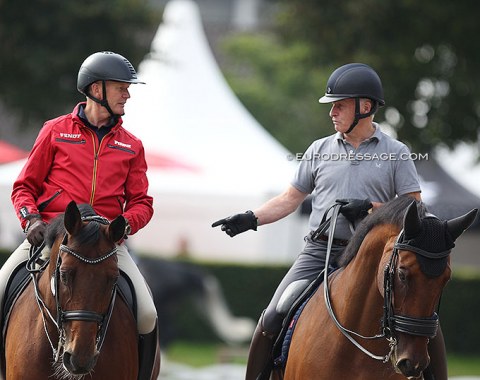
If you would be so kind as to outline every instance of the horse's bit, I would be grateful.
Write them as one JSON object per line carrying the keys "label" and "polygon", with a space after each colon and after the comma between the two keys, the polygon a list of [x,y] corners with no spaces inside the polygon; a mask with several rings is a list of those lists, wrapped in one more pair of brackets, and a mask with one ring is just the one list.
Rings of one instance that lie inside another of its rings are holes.
{"label": "horse's bit", "polygon": [[[117,290],[116,283],[113,289],[106,315],[86,310],[78,310],[64,311],[61,306],[58,291],[61,261],[60,255],[58,253],[54,275],[52,278],[51,289],[55,299],[56,307],[56,318],[54,318],[41,296],[39,291],[37,274],[43,270],[48,262],[43,264],[39,269],[33,269],[34,257],[30,257],[27,268],[31,274],[33,281],[36,300],[42,316],[45,333],[50,343],[56,363],[59,359],[65,343],[65,331],[63,327],[63,322],[77,320],[91,322],[97,322],[98,328],[96,343],[96,349],[99,353],[104,342],[109,322],[113,311]],[[65,233],[62,243],[58,250],[69,254],[81,261],[85,263],[94,265],[103,261],[117,253],[116,247],[105,255],[94,259],[90,259],[72,250],[66,245],[67,239],[67,234]],[[46,315],[53,322],[57,329],[59,340],[56,349],[53,343],[46,324]],[[105,225],[110,223],[106,218],[99,216],[82,217],[82,221],[94,221]],[[40,252],[37,249],[37,256]]]}
{"label": "horse's bit", "polygon": [[[399,253],[399,249],[406,249],[415,252],[420,251],[415,247],[402,243],[404,234],[402,230],[398,236],[389,261],[384,270],[384,308],[382,322],[382,333],[372,336],[364,336],[348,329],[341,325],[335,315],[331,304],[328,283],[328,271],[324,271],[324,296],[328,312],[332,319],[343,335],[353,343],[359,349],[373,359],[388,362],[397,344],[396,332],[431,338],[435,337],[439,326],[439,319],[436,313],[427,318],[418,318],[402,315],[395,315],[393,308],[393,295],[394,277]],[[379,356],[372,353],[355,340],[354,336],[364,339],[375,339],[384,338],[388,340],[390,349],[389,353],[384,356]],[[331,227],[328,241],[325,267],[328,268],[336,223],[341,204],[334,204],[331,219]]]}

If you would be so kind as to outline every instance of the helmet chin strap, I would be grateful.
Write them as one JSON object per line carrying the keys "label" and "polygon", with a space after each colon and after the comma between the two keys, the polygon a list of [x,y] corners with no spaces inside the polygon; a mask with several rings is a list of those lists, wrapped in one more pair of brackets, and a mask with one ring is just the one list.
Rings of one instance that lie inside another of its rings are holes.
{"label": "helmet chin strap", "polygon": [[108,103],[106,91],[106,87],[105,80],[102,80],[102,89],[103,99],[99,99],[93,96],[87,90],[86,95],[92,100],[106,108],[109,113],[114,120],[117,121],[119,117],[121,117],[122,116],[118,114],[114,114],[111,108]]}
{"label": "helmet chin strap", "polygon": [[353,121],[351,125],[347,131],[344,133],[346,134],[350,133],[356,126],[360,120],[361,119],[366,118],[370,116],[376,112],[378,108],[378,102],[372,100],[372,107],[370,111],[364,114],[360,113],[360,98],[355,98],[355,116]]}

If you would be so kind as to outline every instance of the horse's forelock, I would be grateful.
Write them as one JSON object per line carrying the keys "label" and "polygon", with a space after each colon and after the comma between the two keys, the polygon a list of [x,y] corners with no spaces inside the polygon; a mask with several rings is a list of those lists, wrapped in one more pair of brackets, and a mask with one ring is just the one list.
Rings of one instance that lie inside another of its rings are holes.
{"label": "horse's forelock", "polygon": [[55,241],[60,235],[63,236],[65,232],[64,223],[64,215],[62,214],[52,220],[48,226],[46,233],[45,240],[46,245],[50,248],[52,247]]}
{"label": "horse's forelock", "polygon": [[[64,214],[61,214],[52,220],[47,228],[45,240],[47,246],[51,248],[58,237],[65,235],[64,218]],[[100,236],[100,225],[97,221],[92,221],[86,225],[75,238],[79,244],[92,244],[97,242]],[[89,204],[80,204],[78,207],[82,217],[89,217],[97,215],[93,209]]]}
{"label": "horse's forelock", "polygon": [[[400,229],[403,227],[403,221],[406,210],[414,200],[411,196],[406,195],[402,195],[386,203],[364,219],[357,227],[345,250],[338,260],[338,265],[342,267],[346,266],[355,256],[369,231],[376,226],[384,224],[390,224],[396,226]],[[417,202],[418,212],[420,218],[423,218],[426,214],[426,208],[423,202]]]}
{"label": "horse's forelock", "polygon": [[80,233],[75,236],[75,238],[78,244],[83,245],[83,244],[90,245],[95,243],[99,241],[100,235],[100,223],[95,221],[91,221],[81,229]]}

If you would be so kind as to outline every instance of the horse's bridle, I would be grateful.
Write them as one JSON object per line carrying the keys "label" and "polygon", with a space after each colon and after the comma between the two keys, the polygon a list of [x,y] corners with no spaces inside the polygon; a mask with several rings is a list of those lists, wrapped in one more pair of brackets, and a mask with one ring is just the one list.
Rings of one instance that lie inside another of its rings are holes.
{"label": "horse's bridle", "polygon": [[[105,314],[100,314],[96,312],[85,310],[70,310],[64,311],[61,306],[59,295],[59,284],[61,260],[60,251],[64,252],[85,263],[94,265],[104,261],[118,252],[116,246],[109,252],[97,258],[93,259],[88,258],[74,251],[67,246],[67,234],[65,233],[62,243],[59,248],[59,253],[57,257],[54,275],[52,278],[51,289],[55,299],[56,317],[55,319],[39,293],[37,274],[40,270],[34,270],[32,264],[34,261],[31,256],[29,262],[30,268],[27,268],[32,275],[36,300],[41,312],[45,332],[50,343],[56,363],[59,359],[65,343],[65,332],[63,324],[68,321],[80,321],[93,322],[97,323],[98,327],[96,342],[96,349],[99,353],[105,339],[109,322],[112,314],[117,292],[117,284],[113,286],[108,309]],[[46,315],[53,322],[57,329],[59,340],[56,349],[53,343],[46,325]],[[83,222],[92,220],[102,224],[109,224],[108,220],[100,216],[91,216],[87,217],[82,217]],[[42,270],[47,266],[43,264],[40,269]]]}
{"label": "horse's bridle", "polygon": [[434,312],[432,316],[427,318],[419,318],[402,315],[395,315],[393,308],[393,300],[394,278],[400,249],[412,251],[419,251],[414,247],[404,243],[403,244],[404,232],[403,229],[398,236],[389,261],[384,270],[384,316],[382,322],[382,328],[387,339],[391,338],[395,338],[395,332],[399,332],[407,334],[432,338],[436,336],[439,325],[439,316]]}
{"label": "horse's bridle", "polygon": [[[419,318],[403,315],[394,314],[393,299],[394,281],[399,254],[400,249],[412,251],[425,256],[431,256],[429,253],[403,242],[404,233],[403,229],[398,236],[393,249],[389,262],[386,266],[384,272],[384,306],[382,322],[382,333],[372,336],[364,336],[355,332],[345,328],[337,319],[332,308],[330,299],[328,283],[328,271],[324,270],[324,296],[327,307],[327,311],[336,325],[345,337],[351,341],[354,345],[371,358],[385,362],[389,361],[397,344],[397,340],[396,333],[401,332],[406,334],[431,338],[435,337],[439,326],[439,319],[437,313],[427,318]],[[389,341],[390,350],[387,355],[381,356],[373,354],[356,341],[354,336],[364,339],[374,339],[385,338]],[[341,204],[335,204],[332,212],[326,258],[325,268],[328,268],[336,223]],[[447,251],[442,254],[447,255],[451,252]]]}

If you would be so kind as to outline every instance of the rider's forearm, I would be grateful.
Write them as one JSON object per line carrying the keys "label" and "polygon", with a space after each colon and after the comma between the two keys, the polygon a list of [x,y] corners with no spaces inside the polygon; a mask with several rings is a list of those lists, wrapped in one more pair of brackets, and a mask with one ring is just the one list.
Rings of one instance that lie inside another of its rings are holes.
{"label": "rider's forearm", "polygon": [[263,205],[254,211],[254,213],[257,218],[258,226],[275,222],[287,216],[296,210],[308,194],[303,193],[291,186],[286,191],[264,203]]}

